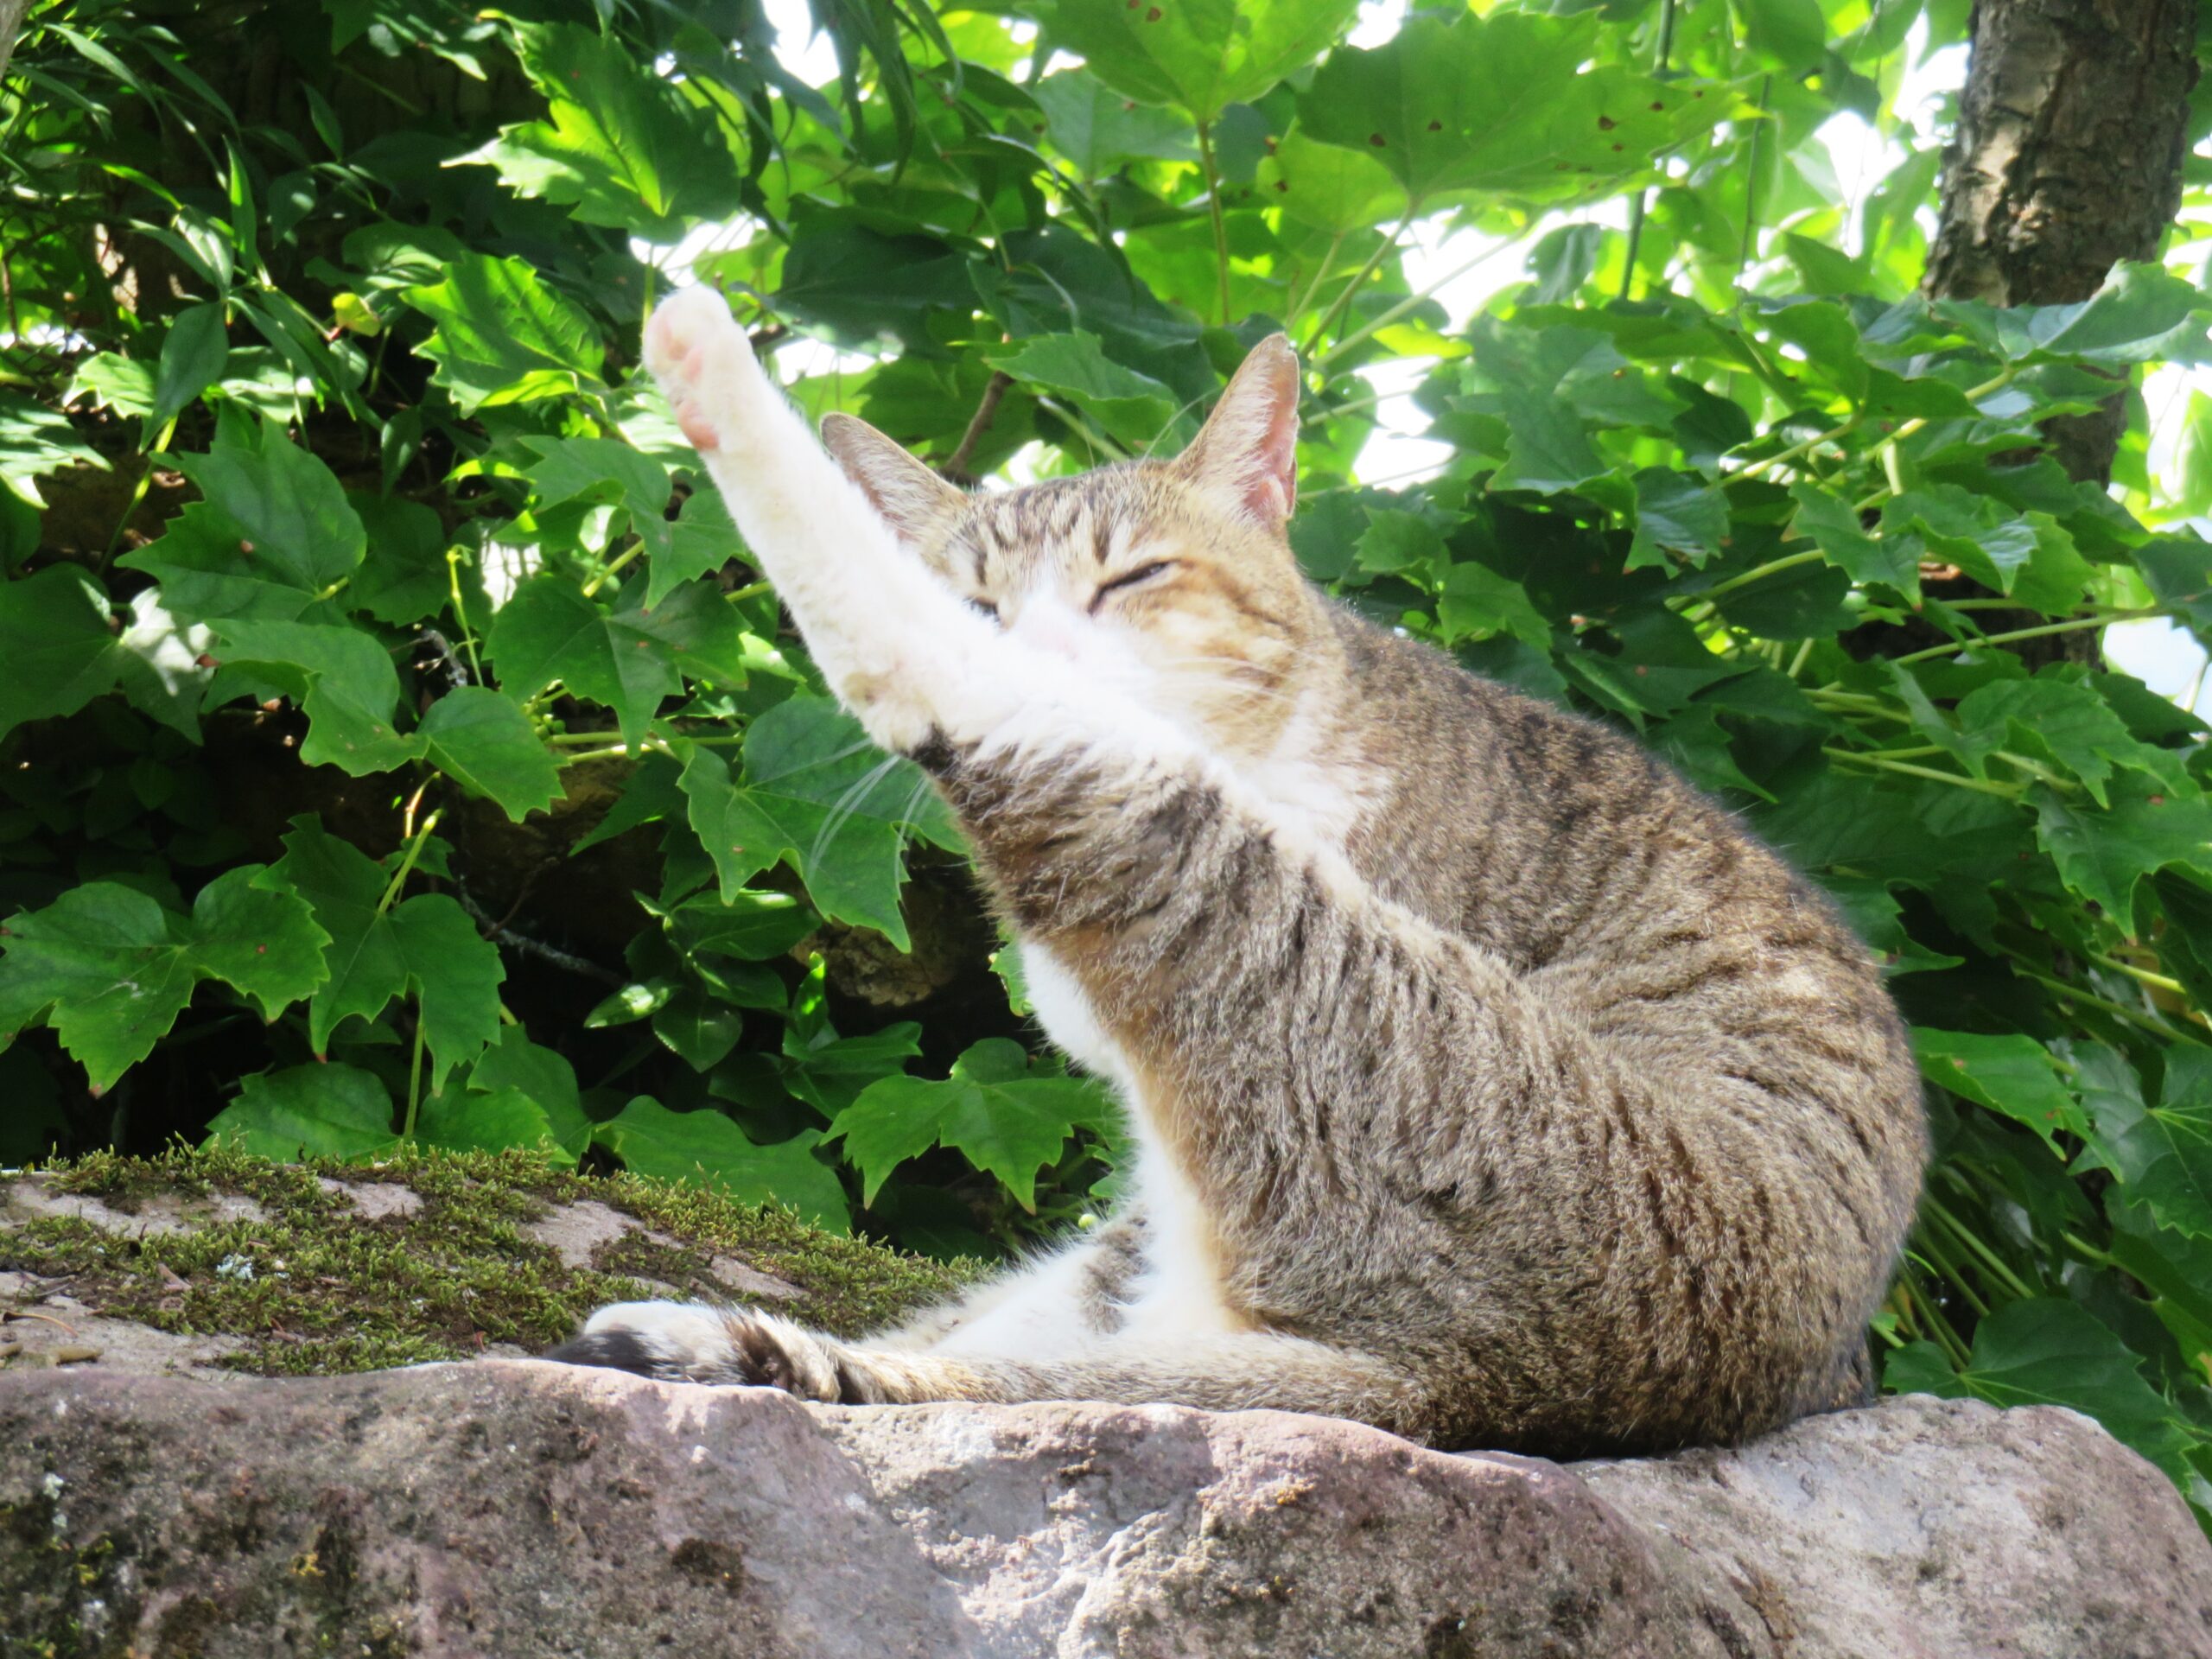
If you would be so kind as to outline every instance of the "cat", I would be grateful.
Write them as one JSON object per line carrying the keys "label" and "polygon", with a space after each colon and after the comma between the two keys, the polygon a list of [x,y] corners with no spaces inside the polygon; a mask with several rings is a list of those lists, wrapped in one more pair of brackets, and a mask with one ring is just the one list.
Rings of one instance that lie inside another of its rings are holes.
{"label": "cat", "polygon": [[667,299],[648,325],[645,359],[834,691],[880,746],[919,762],[958,815],[994,906],[1019,939],[1036,1011],[1051,1039],[1119,1090],[1137,1148],[1130,1201],[1092,1232],[897,1330],[845,1342],[757,1311],[654,1301],[601,1307],[553,1357],[705,1382],[770,1384],[819,1402],[1081,1400],[1327,1413],[1431,1443],[1586,1455],[1734,1441],[1866,1393],[1866,1335],[1916,1205],[1927,1138],[1915,1059],[1870,954],[1804,880],[1630,738],[1472,677],[1434,649],[1359,619],[1304,581],[1288,544],[1301,372],[1281,336],[1255,347],[1185,454],[971,497],[855,418],[830,416],[819,443],[757,363],[720,296],[696,287]]}

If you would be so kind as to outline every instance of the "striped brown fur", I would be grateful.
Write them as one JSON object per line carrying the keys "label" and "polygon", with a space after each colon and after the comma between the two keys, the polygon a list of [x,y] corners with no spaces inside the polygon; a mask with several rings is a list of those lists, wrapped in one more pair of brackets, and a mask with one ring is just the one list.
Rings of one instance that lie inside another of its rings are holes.
{"label": "striped brown fur", "polygon": [[[855,674],[832,682],[867,719],[904,730],[884,700],[905,696],[931,716],[905,743],[933,773],[970,837],[990,900],[1029,952],[1072,982],[1070,1048],[1114,1076],[1204,1224],[1166,1231],[1167,1205],[1152,1192],[1071,1250],[874,1343],[849,1344],[740,1313],[745,1331],[774,1327],[801,1392],[853,1399],[1092,1397],[1336,1411],[1430,1440],[1576,1454],[1732,1440],[1851,1398],[1865,1385],[1865,1335],[1908,1228],[1926,1150],[1918,1080],[1904,1033],[1867,951],[1803,879],[1628,736],[1472,677],[1440,652],[1357,619],[1301,579],[1282,531],[1290,501],[1282,347],[1255,353],[1192,452],[996,495],[961,497],[855,423],[828,435],[838,460],[931,571],[1020,639],[1033,604],[1105,629],[1180,742],[1008,740],[988,719],[963,725],[957,699]],[[1158,1323],[1144,1288],[1170,1269],[1217,1293],[1217,1319],[1181,1334]],[[975,1334],[1050,1295],[1064,1340],[994,1347]],[[671,1373],[746,1380],[735,1347],[671,1359]],[[1147,560],[1170,567],[1122,591],[1100,588]]]}

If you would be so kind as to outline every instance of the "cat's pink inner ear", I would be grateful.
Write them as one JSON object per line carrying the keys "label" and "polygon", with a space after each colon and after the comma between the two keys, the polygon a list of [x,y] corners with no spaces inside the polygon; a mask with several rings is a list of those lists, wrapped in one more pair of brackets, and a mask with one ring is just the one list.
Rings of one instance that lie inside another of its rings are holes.
{"label": "cat's pink inner ear", "polygon": [[1241,366],[1184,460],[1195,481],[1229,497],[1246,513],[1273,530],[1287,523],[1295,505],[1298,407],[1301,388],[1296,354],[1285,336],[1275,335],[1256,346]]}

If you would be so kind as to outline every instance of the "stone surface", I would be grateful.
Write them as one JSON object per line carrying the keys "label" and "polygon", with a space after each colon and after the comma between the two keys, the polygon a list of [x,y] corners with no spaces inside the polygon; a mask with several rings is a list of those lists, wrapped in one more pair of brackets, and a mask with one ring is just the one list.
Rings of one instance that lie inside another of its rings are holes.
{"label": "stone surface", "polygon": [[0,1376],[0,1652],[229,1656],[315,1652],[512,1658],[669,1653],[684,1659],[1237,1656],[1789,1659],[2212,1659],[2212,1549],[2158,1473],[2073,1413],[1911,1399],[1806,1422],[1742,1451],[1570,1466],[1501,1455],[1440,1455],[1359,1426],[1288,1415],[1068,1405],[821,1408],[760,1389],[710,1390],[518,1360],[321,1379],[203,1383],[73,1367]]}

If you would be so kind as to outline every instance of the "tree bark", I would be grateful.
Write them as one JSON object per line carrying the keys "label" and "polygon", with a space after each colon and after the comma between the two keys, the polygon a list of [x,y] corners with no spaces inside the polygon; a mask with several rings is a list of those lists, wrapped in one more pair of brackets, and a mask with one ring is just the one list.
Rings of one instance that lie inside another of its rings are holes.
{"label": "tree bark", "polygon": [[5,75],[22,22],[28,10],[30,0],[0,0],[0,76]]}
{"label": "tree bark", "polygon": [[[1970,67],[1955,140],[1945,158],[1939,230],[1923,284],[1928,296],[1973,299],[1999,306],[2076,302],[2094,296],[2116,261],[2154,259],[2179,207],[2190,91],[2197,79],[2196,0],[1979,0],[1973,15]],[[2075,480],[2107,483],[2126,416],[2122,393],[2094,414],[2055,419],[2047,429],[2051,452]]]}

